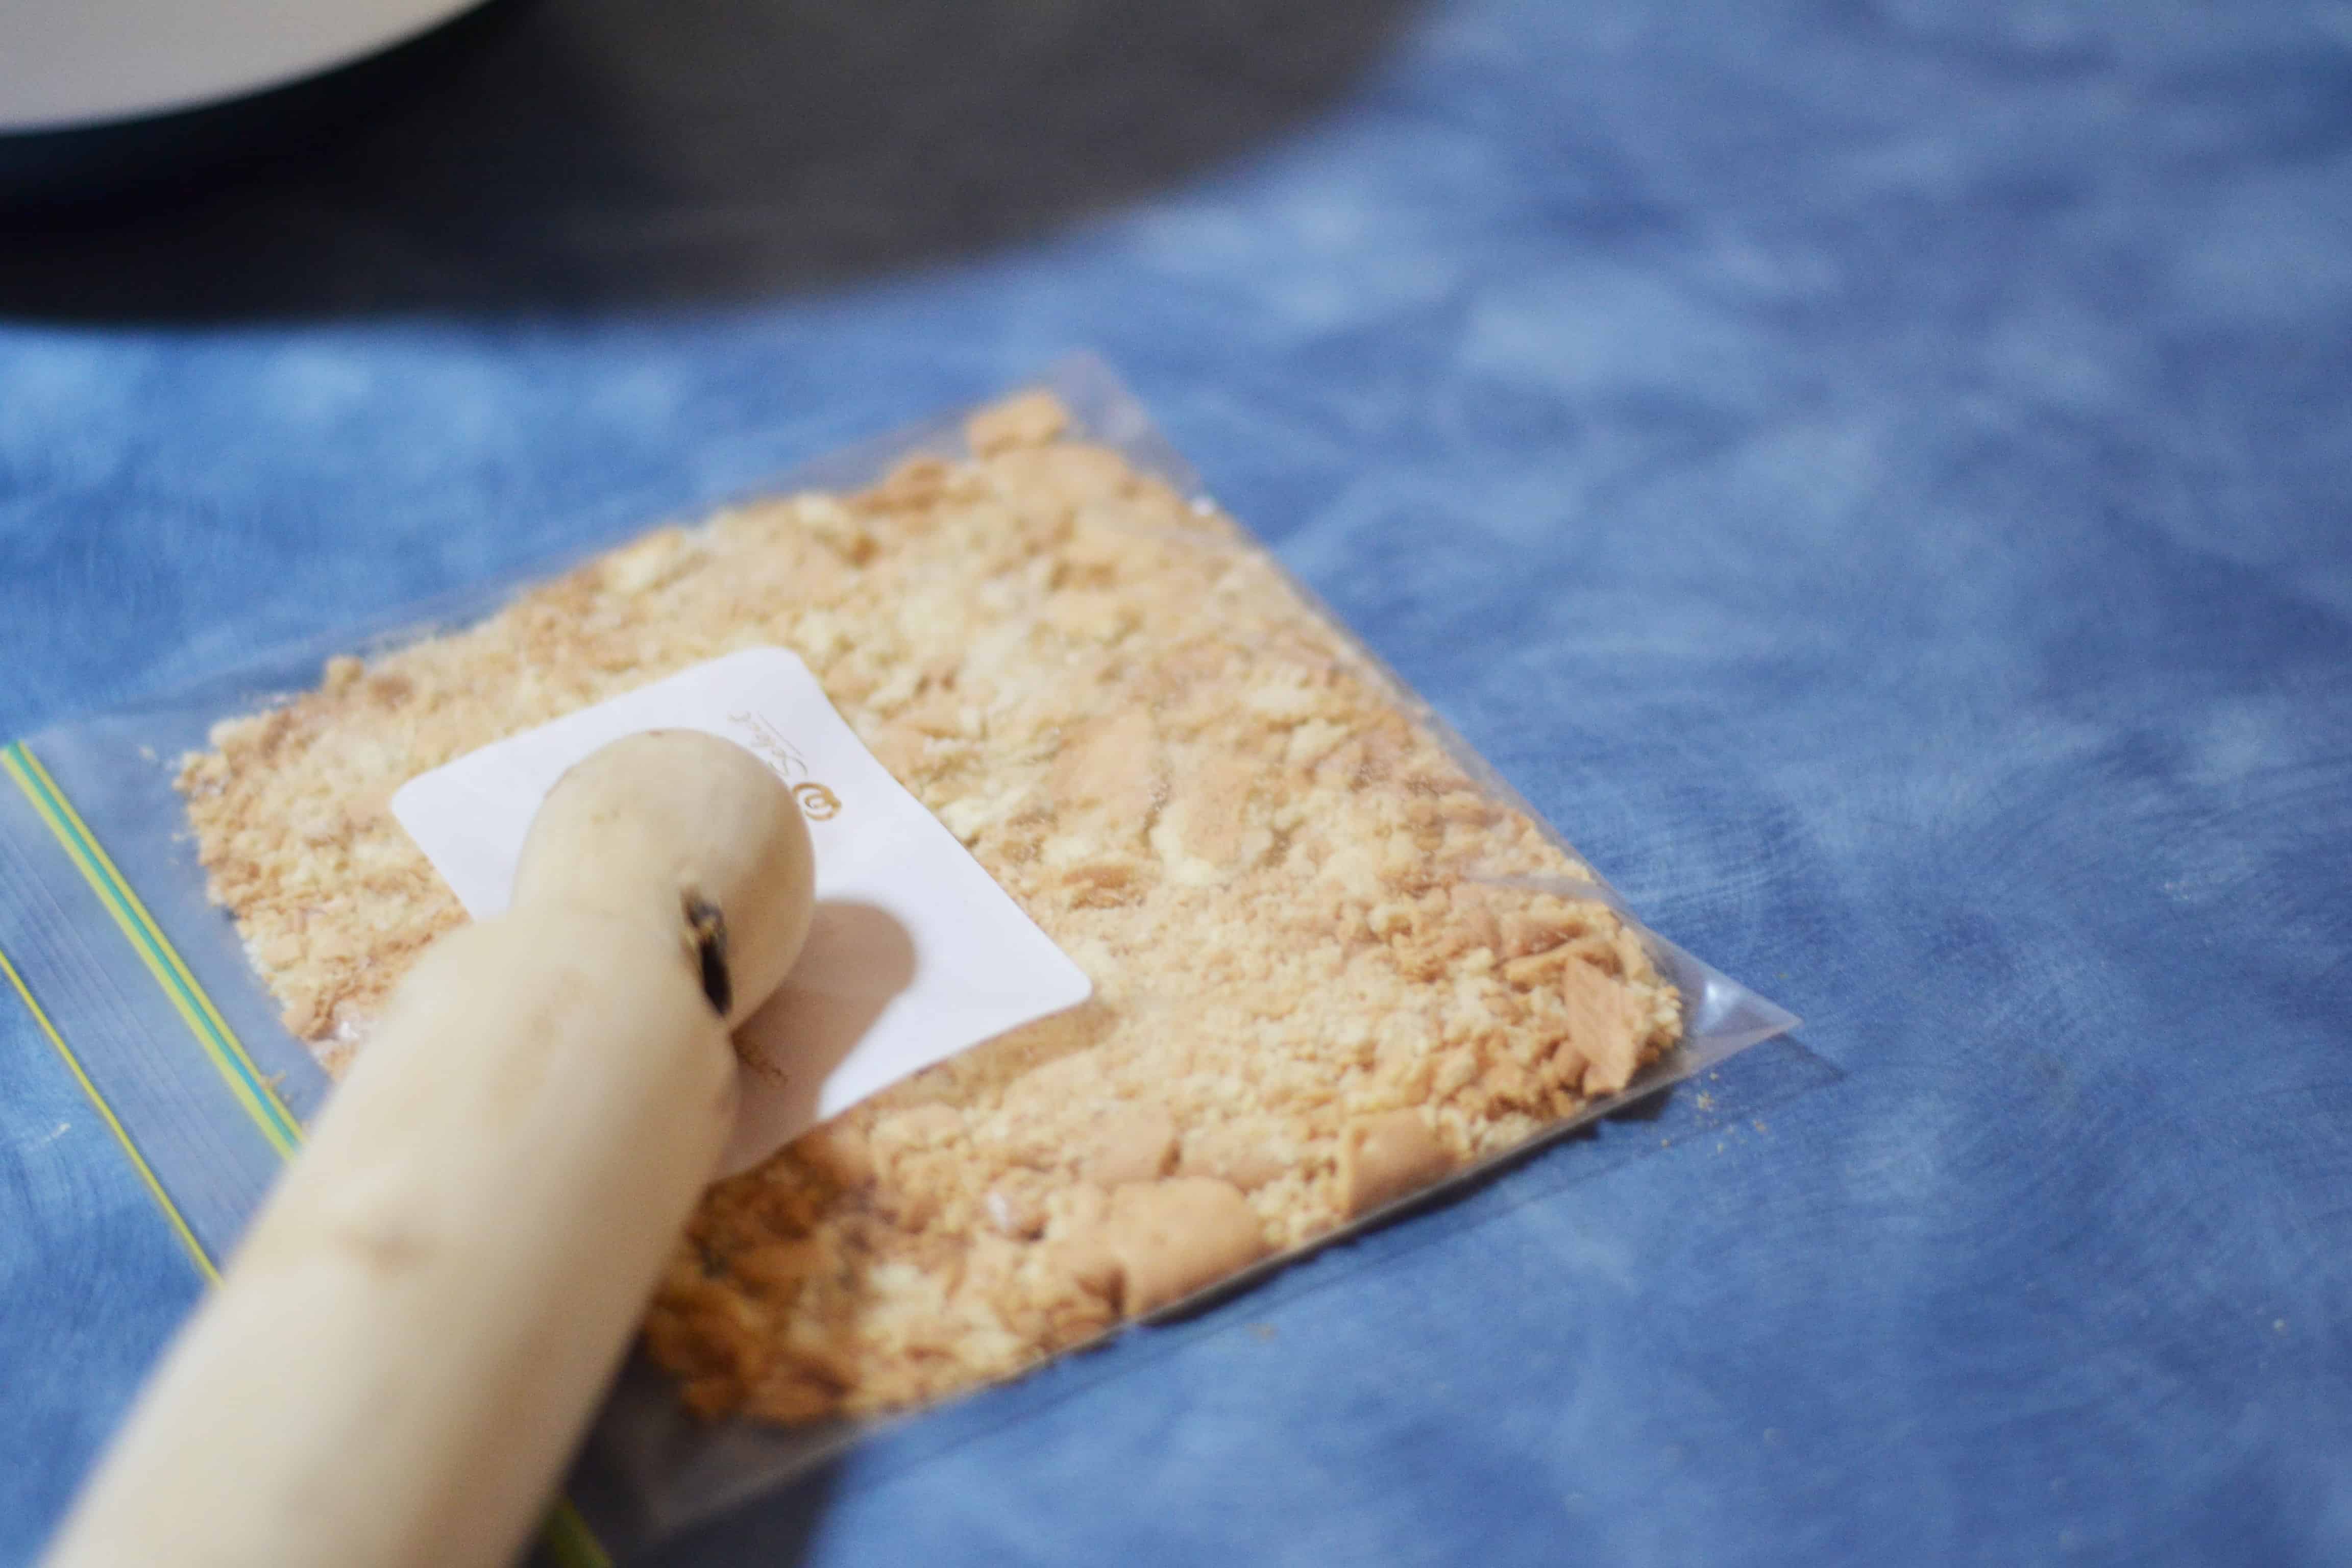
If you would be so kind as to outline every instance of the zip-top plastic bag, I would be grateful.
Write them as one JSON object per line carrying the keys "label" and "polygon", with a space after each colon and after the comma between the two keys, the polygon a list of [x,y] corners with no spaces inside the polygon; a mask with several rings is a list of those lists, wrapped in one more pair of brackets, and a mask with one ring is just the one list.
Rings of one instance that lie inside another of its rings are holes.
{"label": "zip-top plastic bag", "polygon": [[[465,911],[390,809],[400,786],[520,731],[763,647],[802,664],[866,749],[1090,982],[1092,995],[898,1079],[869,1074],[813,1133],[751,1147],[706,1197],[547,1533],[545,1551],[577,1563],[671,1532],[794,1476],[877,1428],[1147,1320],[1181,1315],[1792,1026],[1791,1016],[1650,932],[1527,804],[1214,504],[1104,366],[1076,359],[1028,394],[814,463],[713,517],[660,530],[277,655],[182,693],[43,732],[0,752],[0,945],[6,977],[102,1110],[200,1269],[214,1272],[283,1162],[408,961]],[[843,806],[775,735],[772,759],[815,819]]]}

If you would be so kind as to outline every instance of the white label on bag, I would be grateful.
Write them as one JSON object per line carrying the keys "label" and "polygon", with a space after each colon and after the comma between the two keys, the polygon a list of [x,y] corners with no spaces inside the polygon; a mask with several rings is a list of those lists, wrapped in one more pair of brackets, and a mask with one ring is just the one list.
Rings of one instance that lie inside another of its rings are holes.
{"label": "white label on bag", "polygon": [[880,765],[835,711],[801,659],[782,648],[759,648],[730,655],[486,747],[410,781],[393,796],[394,814],[477,921],[505,910],[527,828],[542,798],[565,770],[610,741],[651,729],[695,729],[738,742],[760,756],[793,790],[809,823],[815,848],[815,917],[803,955],[776,996],[738,1030],[737,1042],[754,1069],[744,1074],[742,1111],[721,1168],[730,1173],[756,1163],[803,1131],[924,1068],[998,1034],[1085,1001],[1091,983],[937,820]]}

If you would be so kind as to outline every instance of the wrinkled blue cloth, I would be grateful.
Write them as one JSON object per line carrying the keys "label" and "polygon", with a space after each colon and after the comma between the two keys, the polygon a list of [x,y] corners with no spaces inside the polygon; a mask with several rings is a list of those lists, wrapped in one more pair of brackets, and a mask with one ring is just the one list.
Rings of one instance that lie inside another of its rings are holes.
{"label": "wrinkled blue cloth", "polygon": [[[614,511],[688,510],[843,441],[1001,387],[1077,344],[1109,356],[1212,485],[1671,936],[1808,1019],[1665,1101],[1226,1305],[909,1425],[804,1483],[654,1551],[656,1563],[2339,1563],[2352,1559],[2352,18],[2341,5],[2061,0],[1299,0],[1296,5],[541,0],[315,144],[172,205],[30,223],[0,237],[0,733],[21,734],[544,553]],[[107,1132],[12,996],[0,1000],[0,1562],[29,1559],[197,1284]]]}

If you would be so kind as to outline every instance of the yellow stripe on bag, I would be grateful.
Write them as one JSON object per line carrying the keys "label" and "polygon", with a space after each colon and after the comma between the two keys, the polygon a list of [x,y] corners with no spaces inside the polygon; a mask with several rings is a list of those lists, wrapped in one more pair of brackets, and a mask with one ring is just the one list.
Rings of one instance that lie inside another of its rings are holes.
{"label": "yellow stripe on bag", "polygon": [[301,1140],[299,1124],[267,1084],[240,1041],[50,774],[22,741],[0,749],[0,766],[11,775],[125,935],[241,1104],[281,1158],[289,1157]]}
{"label": "yellow stripe on bag", "polygon": [[0,950],[0,968],[36,1022],[120,1144],[131,1164],[207,1282],[218,1282],[217,1269],[129,1133],[34,996],[25,979],[5,952]]}
{"label": "yellow stripe on bag", "polygon": [[[45,766],[22,741],[0,748],[0,768],[7,772],[81,873],[239,1101],[281,1159],[290,1158],[303,1138],[299,1124],[269,1088],[240,1041]],[[218,1271],[120,1121],[36,1001],[14,965],[0,952],[0,967],[121,1145],[128,1158],[208,1282],[218,1282]],[[541,1543],[559,1568],[612,1568],[612,1560],[572,1501],[559,1497],[542,1531]]]}

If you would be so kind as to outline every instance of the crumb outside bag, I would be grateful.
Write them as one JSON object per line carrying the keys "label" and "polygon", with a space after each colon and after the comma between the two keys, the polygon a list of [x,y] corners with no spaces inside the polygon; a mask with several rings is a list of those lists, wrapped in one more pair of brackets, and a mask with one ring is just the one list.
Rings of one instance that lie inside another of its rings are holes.
{"label": "crumb outside bag", "polygon": [[[226,912],[209,903],[173,776],[177,757],[204,747],[210,726],[314,685],[328,657],[383,652],[481,619],[520,590],[631,537],[656,521],[641,514],[583,527],[566,557],[278,651],[200,684],[9,743],[0,756],[0,977],[89,1093],[201,1273],[212,1277],[329,1090],[330,1079],[286,1026]],[[539,1549],[547,1562],[593,1564],[726,1511],[847,1451],[876,1430],[922,1419],[924,1411],[779,1428],[738,1418],[706,1424],[685,1413],[671,1378],[635,1350],[589,1439]],[[1605,902],[1625,918],[1683,1001],[1684,1039],[1616,1092],[1440,1182],[1139,1319],[1162,1322],[1246,1289],[1302,1257],[1480,1181],[1487,1173],[1794,1026],[1793,1016],[1648,931],[1597,876],[1592,883],[1503,877],[1495,885]],[[1200,481],[1104,363],[1083,355],[1060,363],[1041,380],[1072,412],[1080,436],[1110,448],[1195,502],[1205,500]],[[760,495],[858,487],[911,456],[962,456],[961,413],[809,462],[757,490]],[[1571,859],[1566,842],[1300,584],[1281,574],[1289,587],[1490,799],[1526,814]]]}

